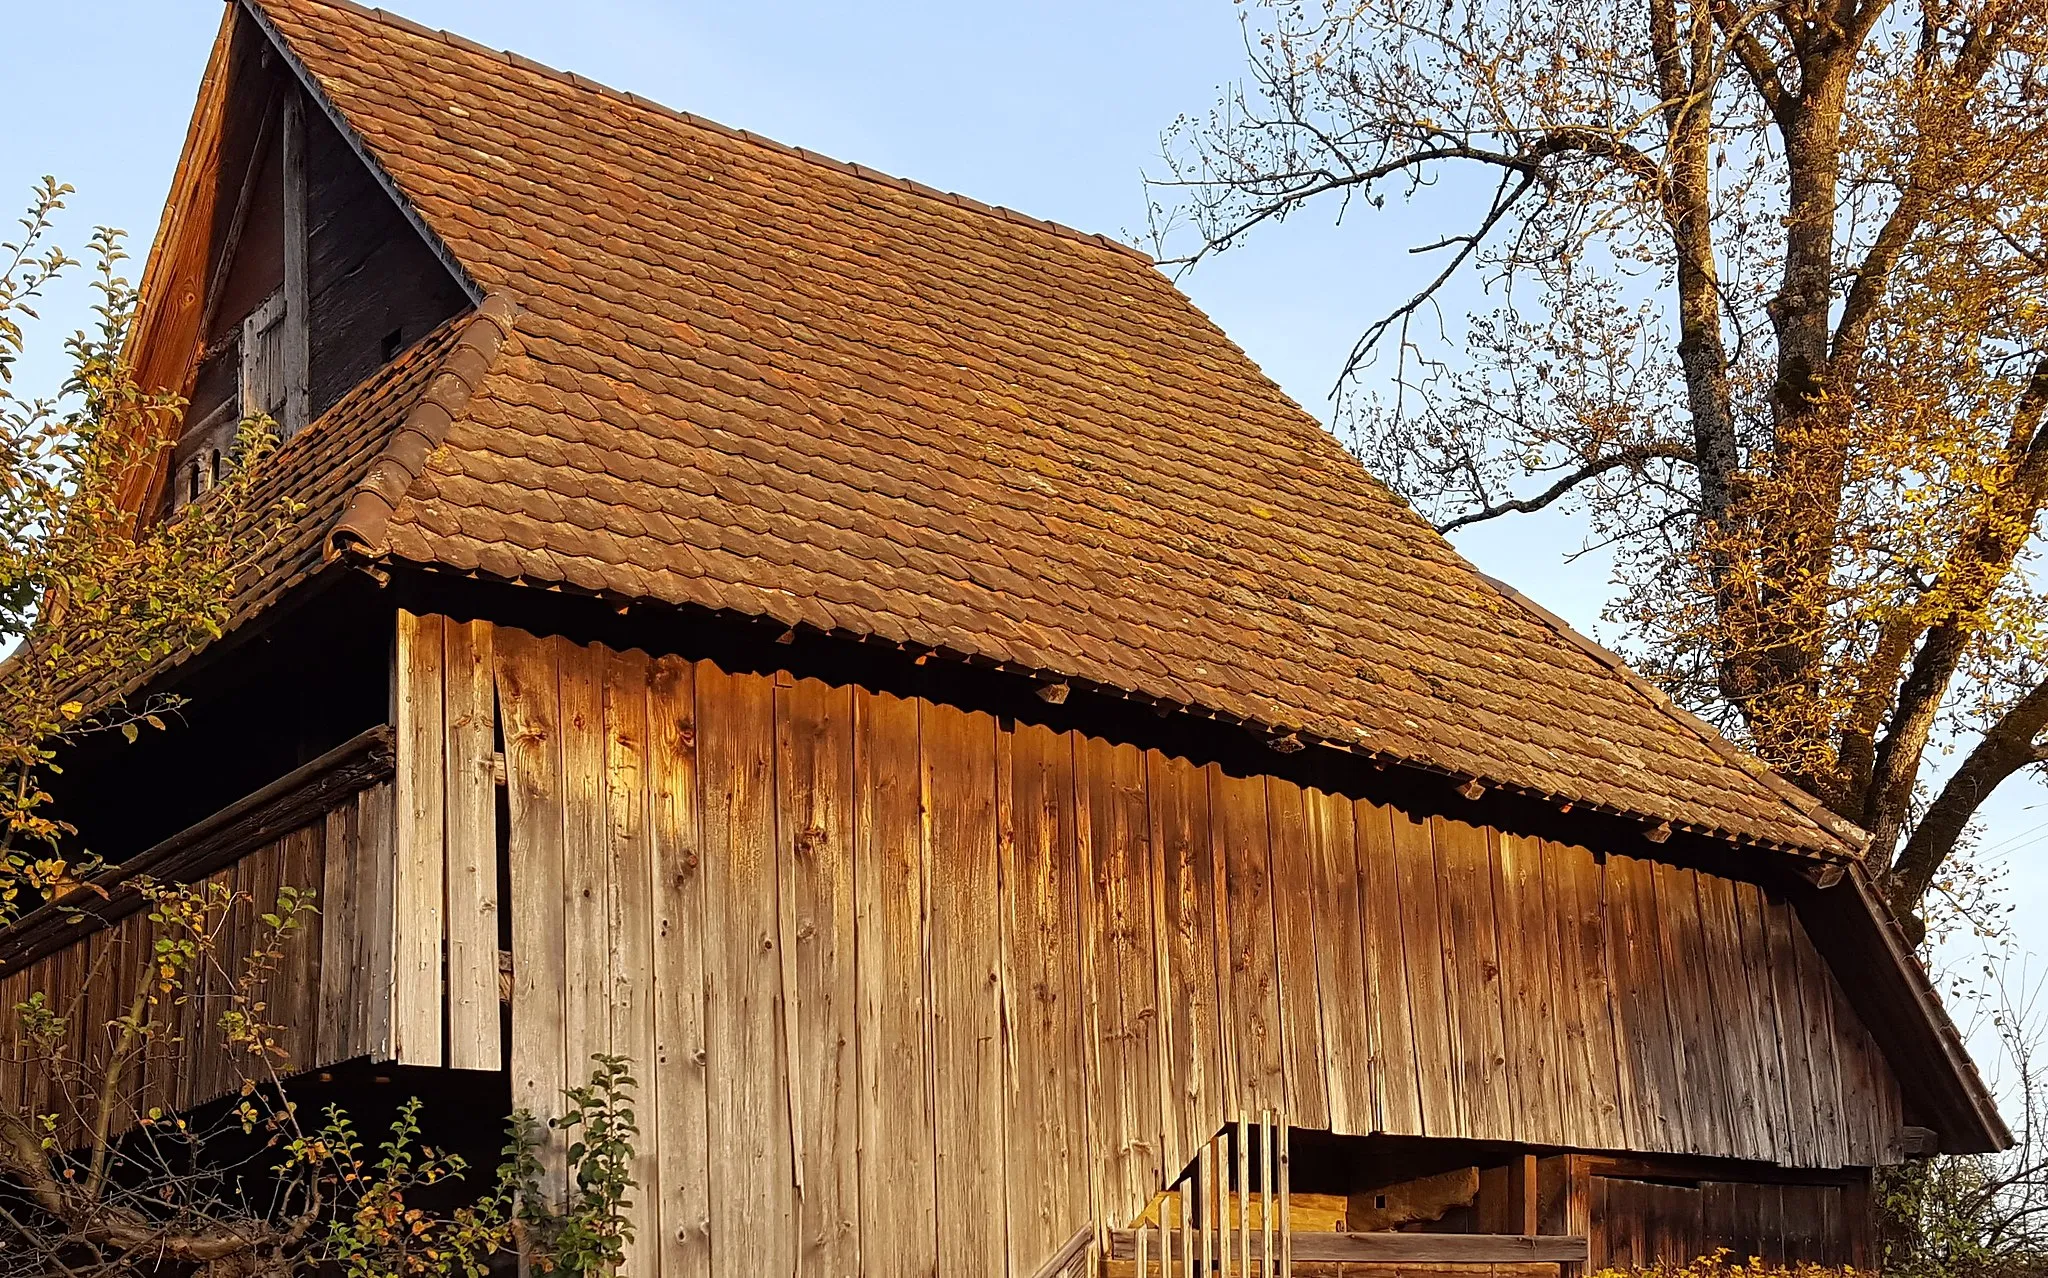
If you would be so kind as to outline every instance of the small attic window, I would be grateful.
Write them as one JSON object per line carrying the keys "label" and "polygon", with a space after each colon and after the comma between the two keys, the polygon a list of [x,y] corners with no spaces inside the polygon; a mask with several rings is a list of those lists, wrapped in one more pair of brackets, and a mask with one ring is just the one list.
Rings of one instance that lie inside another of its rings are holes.
{"label": "small attic window", "polygon": [[403,348],[403,329],[394,329],[387,333],[381,341],[381,359],[382,363],[388,363],[395,359]]}

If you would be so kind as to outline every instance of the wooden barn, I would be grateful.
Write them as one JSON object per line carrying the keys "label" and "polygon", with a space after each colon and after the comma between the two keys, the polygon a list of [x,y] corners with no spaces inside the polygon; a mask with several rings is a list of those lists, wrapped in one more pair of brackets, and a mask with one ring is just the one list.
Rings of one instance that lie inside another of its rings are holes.
{"label": "wooden barn", "polygon": [[[1868,1266],[1873,1169],[1937,1151],[1994,1151],[2011,1140],[1935,993],[1867,879],[1859,836],[1518,593],[1479,574],[1274,385],[1144,257],[1119,244],[762,139],[340,0],[229,2],[145,281],[135,357],[149,382],[190,397],[183,439],[132,501],[144,523],[205,498],[244,413],[271,413],[286,435],[262,482],[299,513],[261,548],[227,637],[152,676],[189,700],[184,727],[69,759],[59,802],[116,872],[319,889],[323,911],[286,987],[294,1064],[342,1089],[410,1088],[492,1125],[517,1105],[547,1114],[597,1051],[630,1056],[641,1088],[633,1276],[1132,1273],[1302,1273],[1556,1276],[1711,1252]],[[0,933],[0,1004],[140,963],[146,924],[119,890],[85,912],[43,911]],[[199,1058],[145,1084],[176,1108],[216,1100],[224,1072]]]}

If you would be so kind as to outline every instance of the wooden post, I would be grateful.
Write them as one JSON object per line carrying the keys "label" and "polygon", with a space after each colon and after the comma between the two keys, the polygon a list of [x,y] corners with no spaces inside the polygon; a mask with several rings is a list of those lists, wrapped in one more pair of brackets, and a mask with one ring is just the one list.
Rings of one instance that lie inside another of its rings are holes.
{"label": "wooden post", "polygon": [[1294,1278],[1293,1249],[1290,1196],[1291,1168],[1289,1147],[1290,1127],[1287,1117],[1283,1114],[1279,1134],[1279,1203],[1283,1278]]}
{"label": "wooden post", "polygon": [[310,334],[309,319],[307,181],[306,144],[301,100],[295,87],[286,91],[283,107],[282,154],[283,184],[283,287],[285,311],[280,357],[283,388],[281,435],[287,438],[308,424],[310,391]]}
{"label": "wooden post", "polygon": [[1238,1201],[1237,1199],[1240,1257],[1240,1273],[1246,1278],[1252,1278],[1250,1213],[1250,1125],[1248,1116],[1241,1112],[1237,1121]]}
{"label": "wooden post", "polygon": [[1215,1179],[1216,1190],[1214,1202],[1218,1243],[1217,1271],[1221,1278],[1228,1278],[1232,1271],[1232,1254],[1231,1219],[1229,1205],[1230,1164],[1228,1138],[1228,1125],[1212,1139],[1212,1146],[1217,1150],[1216,1160],[1220,1164]]}
{"label": "wooden post", "polygon": [[1136,1278],[1145,1278],[1148,1270],[1148,1242],[1150,1238],[1150,1231],[1144,1227],[1140,1220],[1136,1232],[1135,1272]]}
{"label": "wooden post", "polygon": [[1214,1261],[1212,1237],[1215,1226],[1215,1216],[1213,1194],[1212,1143],[1202,1146],[1197,1157],[1197,1200],[1202,1209],[1201,1236],[1201,1271],[1205,1278],[1212,1271]]}
{"label": "wooden post", "polygon": [[1259,1268],[1260,1278],[1271,1278],[1274,1270],[1274,1210],[1275,1206],[1273,1137],[1274,1133],[1273,1113],[1271,1109],[1262,1110],[1260,1147],[1262,1162],[1261,1189],[1262,1248]]}
{"label": "wooden post", "polygon": [[1196,1278],[1193,1229],[1190,1207],[1193,1200],[1188,1186],[1184,1180],[1176,1192],[1176,1198],[1179,1220],[1182,1278]]}
{"label": "wooden post", "polygon": [[1172,1253],[1172,1229],[1165,1216],[1165,1203],[1162,1201],[1160,1218],[1158,1225],[1160,1278],[1171,1278],[1170,1260]]}
{"label": "wooden post", "polygon": [[1533,1152],[1515,1156],[1509,1165],[1509,1182],[1508,1201],[1510,1232],[1525,1235],[1533,1235],[1539,1232],[1538,1184],[1537,1161]]}

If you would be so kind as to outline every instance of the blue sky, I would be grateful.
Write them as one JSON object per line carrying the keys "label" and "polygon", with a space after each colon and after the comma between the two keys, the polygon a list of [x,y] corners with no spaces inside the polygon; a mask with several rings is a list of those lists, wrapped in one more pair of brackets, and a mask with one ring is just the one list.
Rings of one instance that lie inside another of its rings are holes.
{"label": "blue sky", "polygon": [[[1226,0],[933,0],[688,3],[677,0],[393,0],[405,16],[803,147],[1095,231],[1121,236],[1144,225],[1143,169],[1157,170],[1158,135],[1179,113],[1203,111],[1244,63],[1238,6]],[[153,233],[221,6],[213,0],[134,0],[17,4],[10,15],[12,128],[0,132],[0,198],[49,172],[76,186],[65,242],[77,245],[95,223],[129,229],[139,257]],[[1299,218],[1204,266],[1182,285],[1282,386],[1326,418],[1328,385],[1357,331],[1408,289],[1422,265],[1405,252],[1460,212],[1454,188],[1423,207],[1395,204],[1334,227],[1328,216]],[[1608,586],[1600,566],[1562,562],[1576,539],[1564,520],[1536,519],[1471,531],[1458,540],[1465,554],[1591,632]],[[2048,791],[2032,781],[2010,783],[1994,802],[1985,844],[2002,847],[2028,948],[2048,953]],[[82,321],[83,296],[67,288],[45,309],[68,328]],[[30,385],[51,366],[32,361],[23,376]]]}

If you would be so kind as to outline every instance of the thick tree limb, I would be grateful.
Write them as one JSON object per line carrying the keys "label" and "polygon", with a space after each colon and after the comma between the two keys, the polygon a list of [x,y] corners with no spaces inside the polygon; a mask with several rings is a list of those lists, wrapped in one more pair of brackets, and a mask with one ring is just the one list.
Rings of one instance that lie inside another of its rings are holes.
{"label": "thick tree limb", "polygon": [[1533,497],[1494,503],[1438,525],[1438,532],[1445,533],[1512,513],[1534,513],[1562,499],[1580,484],[1619,468],[1638,468],[1648,461],[1660,459],[1694,462],[1694,450],[1675,443],[1654,443],[1627,448],[1583,465]]}
{"label": "thick tree limb", "polygon": [[2048,681],[2044,681],[2008,710],[1999,722],[1979,740],[1933,801],[1891,865],[1885,889],[1895,912],[1903,919],[1916,917],[1919,903],[1980,806],[2004,780],[2030,764],[2048,761],[2048,748],[2038,740],[2048,725]]}

